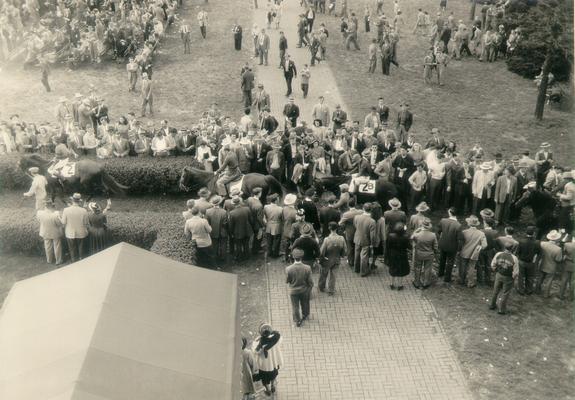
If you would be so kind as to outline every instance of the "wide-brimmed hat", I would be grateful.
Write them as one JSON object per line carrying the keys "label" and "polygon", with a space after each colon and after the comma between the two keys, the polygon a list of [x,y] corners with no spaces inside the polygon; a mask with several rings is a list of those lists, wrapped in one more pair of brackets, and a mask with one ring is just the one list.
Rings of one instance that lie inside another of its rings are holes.
{"label": "wide-brimmed hat", "polygon": [[536,181],[531,181],[529,182],[523,186],[523,189],[528,189],[537,187],[536,186]]}
{"label": "wide-brimmed hat", "polygon": [[310,225],[306,223],[305,224],[304,223],[300,229],[300,233],[303,235],[310,235],[312,230],[311,225]]}
{"label": "wide-brimmed hat", "polygon": [[556,241],[560,239],[562,235],[561,234],[561,233],[556,230],[552,230],[546,236],[548,240],[552,241]]}
{"label": "wide-brimmed hat", "polygon": [[221,203],[222,199],[222,197],[218,195],[214,195],[210,200],[210,203],[214,205],[217,205]]}
{"label": "wide-brimmed hat", "polygon": [[61,103],[66,102],[67,100],[65,97],[61,96],[58,98],[58,102]]}
{"label": "wide-brimmed hat", "polygon": [[429,210],[430,209],[426,202],[420,202],[415,209],[416,211],[420,212],[424,212]]}
{"label": "wide-brimmed hat", "polygon": [[82,98],[83,96],[83,95],[79,93],[75,93],[74,97],[77,98]]}
{"label": "wide-brimmed hat", "polygon": [[430,132],[432,134],[434,134],[439,133],[439,129],[437,128],[432,128]]}
{"label": "wide-brimmed hat", "polygon": [[543,148],[547,148],[552,146],[547,142],[542,142],[544,143],[541,143],[540,147]]}
{"label": "wide-brimmed hat", "polygon": [[28,171],[30,174],[39,173],[39,168],[37,167],[32,167],[28,169]]}
{"label": "wide-brimmed hat", "polygon": [[284,205],[289,206],[293,205],[295,204],[297,200],[297,196],[293,194],[287,194],[284,199]]}
{"label": "wide-brimmed hat", "polygon": [[465,219],[466,223],[470,226],[479,226],[480,223],[478,218],[476,216],[472,215],[471,216]]}
{"label": "wide-brimmed hat", "polygon": [[495,217],[495,213],[490,209],[488,208],[486,208],[480,211],[480,216],[484,219],[491,219]]}
{"label": "wide-brimmed hat", "polygon": [[392,199],[388,201],[388,205],[392,208],[400,208],[402,204],[401,204],[400,200],[396,198],[392,198]]}
{"label": "wide-brimmed hat", "polygon": [[273,331],[273,330],[272,326],[268,323],[262,323],[259,328],[259,332],[261,336],[262,335],[267,332],[268,333]]}
{"label": "wide-brimmed hat", "polygon": [[480,166],[480,169],[485,170],[491,170],[493,167],[491,163],[487,162],[483,162]]}
{"label": "wide-brimmed hat", "polygon": [[69,198],[73,201],[78,202],[82,200],[81,194],[79,193],[75,193]]}

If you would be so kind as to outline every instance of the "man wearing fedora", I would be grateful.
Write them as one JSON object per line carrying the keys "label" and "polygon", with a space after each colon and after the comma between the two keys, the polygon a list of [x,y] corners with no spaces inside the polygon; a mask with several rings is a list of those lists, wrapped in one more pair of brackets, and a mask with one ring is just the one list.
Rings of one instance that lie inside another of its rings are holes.
{"label": "man wearing fedora", "polygon": [[49,200],[44,202],[44,208],[38,211],[36,216],[40,224],[39,235],[43,240],[47,263],[54,263],[58,265],[62,264],[62,244],[63,228],[58,211],[56,211],[54,203]]}
{"label": "man wearing fedora", "polygon": [[547,241],[541,241],[541,254],[539,268],[539,277],[536,284],[536,293],[541,294],[546,298],[550,297],[550,294],[553,281],[559,265],[563,260],[563,253],[560,245],[562,234],[556,230],[552,230],[546,235]]}
{"label": "man wearing fedora", "polygon": [[209,200],[211,193],[208,189],[204,187],[205,188],[201,188],[198,192],[199,199],[195,200],[195,205],[194,205],[199,211],[201,215],[205,215],[207,210],[213,207],[213,205]]}
{"label": "man wearing fedora", "polygon": [[472,215],[465,220],[469,228],[463,230],[460,240],[459,261],[459,283],[462,285],[466,285],[470,288],[476,287],[477,275],[476,266],[481,249],[487,247],[487,242],[484,233],[477,228],[480,224],[479,220],[476,216]]}
{"label": "man wearing fedora", "polygon": [[517,284],[517,290],[520,295],[529,295],[533,294],[535,278],[537,270],[537,263],[541,250],[541,246],[539,241],[535,239],[536,228],[533,226],[528,226],[525,231],[525,236],[518,240],[517,253],[516,252],[519,262],[519,270]]}
{"label": "man wearing fedora", "polygon": [[205,217],[212,229],[210,235],[212,242],[212,247],[215,257],[220,260],[225,259],[227,254],[226,250],[227,246],[227,234],[228,216],[226,211],[221,207],[222,197],[218,195],[214,195],[210,200],[212,207],[205,210]]}
{"label": "man wearing fedora", "polygon": [[74,193],[71,199],[73,203],[62,211],[61,222],[65,229],[65,235],[72,262],[75,262],[82,259],[84,256],[85,239],[88,235],[88,228],[89,224],[88,217],[88,211],[81,206],[82,198],[80,193]]}
{"label": "man wearing fedora", "polygon": [[36,211],[44,209],[45,204],[47,196],[47,192],[46,189],[47,185],[47,181],[45,177],[39,173],[39,167],[32,167],[27,170],[32,177],[32,182],[30,188],[23,196],[28,197],[35,196],[35,207]]}
{"label": "man wearing fedora", "polygon": [[429,212],[430,208],[424,200],[423,202],[419,203],[415,208],[416,214],[411,215],[409,219],[408,226],[407,226],[410,233],[414,233],[418,229],[421,227],[423,222],[429,218],[423,213]]}
{"label": "man wearing fedora", "polygon": [[513,287],[513,283],[519,273],[519,262],[517,257],[512,252],[512,245],[507,243],[504,250],[497,253],[494,257],[491,264],[492,270],[496,272],[495,281],[491,298],[489,305],[489,309],[493,310],[497,309],[499,314],[506,314],[507,301]]}
{"label": "man wearing fedora", "polygon": [[282,219],[283,223],[282,230],[282,237],[281,242],[280,249],[284,254],[284,260],[287,261],[289,260],[291,243],[290,241],[292,229],[292,225],[296,222],[297,215],[297,211],[295,208],[295,204],[297,200],[297,196],[290,193],[285,196],[284,201],[284,206],[282,210]]}
{"label": "man wearing fedora", "polygon": [[435,259],[438,252],[438,242],[436,236],[431,230],[432,226],[430,218],[425,218],[418,229],[412,234],[411,239],[413,241],[414,261],[414,279],[413,284],[416,289],[427,289],[431,284],[433,262]]}
{"label": "man wearing fedora", "polygon": [[509,221],[511,205],[516,200],[517,190],[517,178],[512,173],[512,167],[504,168],[503,174],[496,181],[494,197],[496,206],[495,211],[495,219],[498,224],[503,224]]}
{"label": "man wearing fedora", "polygon": [[278,258],[279,256],[281,239],[282,235],[282,223],[283,209],[278,205],[279,199],[279,195],[275,193],[267,196],[268,204],[265,205],[263,210],[267,245],[266,244],[268,257]]}
{"label": "man wearing fedora", "polygon": [[384,212],[384,218],[386,222],[386,228],[387,234],[391,233],[398,222],[402,222],[402,223],[406,224],[407,220],[407,216],[403,210],[401,210],[402,206],[401,202],[397,198],[393,198],[387,202],[391,209]]}
{"label": "man wearing fedora", "polygon": [[319,290],[323,292],[325,289],[327,280],[327,291],[329,295],[333,295],[335,291],[336,275],[335,273],[339,266],[342,258],[346,255],[347,249],[345,239],[337,233],[338,226],[337,222],[332,221],[328,225],[329,233],[324,240],[320,249],[320,275],[318,283]]}
{"label": "man wearing fedora", "polygon": [[492,196],[492,189],[495,183],[495,177],[492,170],[492,164],[488,162],[483,162],[474,174],[472,183],[473,205],[473,214],[477,214],[479,210],[489,207]]}
{"label": "man wearing fedora", "polygon": [[371,267],[369,261],[370,255],[372,255],[373,248],[376,241],[376,223],[371,214],[371,203],[367,203],[363,205],[363,212],[360,214],[355,216],[353,223],[355,228],[354,241],[355,246],[354,253],[354,265],[356,273],[360,273],[362,277],[368,276],[371,272]]}
{"label": "man wearing fedora", "polygon": [[243,205],[239,195],[232,198],[232,204],[235,208],[229,211],[228,220],[228,233],[233,240],[234,254],[235,261],[242,261],[248,258],[248,251],[250,238],[254,233],[254,220],[250,210],[244,203]]}
{"label": "man wearing fedora", "polygon": [[320,248],[317,239],[314,237],[315,233],[313,229],[309,223],[305,223],[301,225],[300,232],[300,236],[293,242],[292,247],[292,256],[295,249],[301,249],[304,253],[302,257],[302,261],[303,263],[313,267],[313,266],[318,259],[320,252]]}
{"label": "man wearing fedora", "polygon": [[413,123],[413,115],[409,109],[409,105],[406,101],[400,105],[400,110],[397,117],[397,126],[398,140],[401,144],[406,141],[408,133]]}
{"label": "man wearing fedora", "polygon": [[312,271],[310,266],[303,263],[302,260],[305,252],[299,248],[294,248],[292,252],[294,263],[286,268],[286,282],[288,285],[288,290],[292,306],[292,317],[297,327],[301,326],[304,320],[308,319],[310,312],[310,294],[313,287]]}

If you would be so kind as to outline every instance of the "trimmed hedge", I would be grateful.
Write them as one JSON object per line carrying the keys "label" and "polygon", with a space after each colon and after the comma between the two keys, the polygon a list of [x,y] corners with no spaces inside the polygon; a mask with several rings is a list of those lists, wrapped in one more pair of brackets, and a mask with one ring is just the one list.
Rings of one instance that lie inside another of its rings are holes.
{"label": "trimmed hedge", "polygon": [[[141,212],[119,213],[109,212],[108,217],[109,246],[123,241],[181,262],[196,265],[196,252],[195,243],[186,237],[183,232],[184,222],[180,214],[166,213],[151,213]],[[39,234],[39,224],[30,209],[1,209],[0,214],[0,252],[44,256],[43,244]]]}
{"label": "trimmed hedge", "polygon": [[[129,187],[128,194],[153,194],[176,193],[180,192],[178,184],[182,169],[186,166],[193,166],[198,167],[197,161],[190,157],[179,157],[155,158],[149,157],[141,158],[137,157],[115,158],[98,161],[104,164],[104,169],[120,183]],[[30,178],[26,176],[24,172],[19,169],[18,164],[21,155],[17,154],[3,155],[0,159],[0,190],[27,189],[30,183]]]}

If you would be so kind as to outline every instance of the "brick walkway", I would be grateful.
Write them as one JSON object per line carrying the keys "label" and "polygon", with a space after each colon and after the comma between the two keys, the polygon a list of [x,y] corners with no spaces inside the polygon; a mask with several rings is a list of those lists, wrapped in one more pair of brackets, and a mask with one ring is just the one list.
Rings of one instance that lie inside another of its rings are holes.
{"label": "brick walkway", "polygon": [[[268,275],[271,323],[283,336],[282,349],[285,363],[280,372],[276,399],[330,399],[374,399],[463,400],[471,398],[454,352],[450,346],[433,307],[422,294],[410,285],[400,292],[389,290],[390,278],[386,269],[379,268],[376,274],[366,278],[359,278],[345,263],[339,268],[335,296],[328,296],[314,288],[310,320],[298,329],[291,321],[291,310],[285,282],[284,264],[275,262],[268,266]],[[314,281],[317,287],[318,274],[314,274]]]}
{"label": "brick walkway", "polygon": [[[329,297],[315,288],[311,309],[311,320],[306,322],[302,328],[296,328],[291,321],[291,309],[285,283],[284,263],[272,262],[267,269],[271,321],[273,327],[283,334],[282,346],[285,364],[281,371],[275,398],[283,400],[324,399],[328,400],[345,399],[420,399],[463,400],[471,398],[457,360],[442,329],[433,306],[417,291],[410,286],[402,292],[391,291],[389,275],[380,268],[378,273],[367,278],[361,278],[351,272],[346,263],[339,269],[336,296]],[[311,69],[310,93],[307,99],[303,99],[299,78],[293,81],[294,95],[304,120],[311,124],[311,110],[321,93],[332,111],[338,103],[346,110],[328,64],[323,62]],[[271,42],[268,66],[257,66],[258,60],[251,60],[256,66],[256,79],[264,85],[271,98],[272,112],[280,122],[285,99],[286,86],[282,71],[279,67],[278,32],[273,28],[268,31]],[[297,16],[301,11],[298,0],[286,0],[280,26],[288,38],[288,51],[299,70],[311,60],[308,48],[297,49]],[[260,8],[254,11],[254,21],[260,28],[266,25],[265,3],[260,1]],[[245,27],[246,45],[251,45],[251,27]],[[338,32],[330,32],[333,37]]]}

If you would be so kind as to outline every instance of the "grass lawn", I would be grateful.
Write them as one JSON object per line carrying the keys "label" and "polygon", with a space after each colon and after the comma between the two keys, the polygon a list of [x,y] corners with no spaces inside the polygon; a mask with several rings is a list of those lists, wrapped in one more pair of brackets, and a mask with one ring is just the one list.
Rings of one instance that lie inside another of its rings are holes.
{"label": "grass lawn", "polygon": [[[551,110],[547,105],[544,120],[537,123],[533,117],[537,89],[534,83],[508,71],[503,60],[492,63],[482,63],[469,57],[460,61],[452,60],[448,66],[444,86],[425,85],[423,81],[423,58],[430,45],[428,37],[415,37],[412,32],[418,7],[428,11],[434,20],[440,1],[406,0],[400,2],[406,26],[401,26],[401,36],[398,48],[399,69],[392,64],[390,77],[382,75],[379,60],[377,72],[372,75],[367,73],[368,67],[367,49],[372,37],[377,36],[377,30],[372,23],[371,33],[364,33],[363,14],[364,4],[374,7],[374,1],[361,0],[349,5],[360,19],[359,40],[361,51],[346,50],[340,33],[339,18],[320,16],[318,23],[325,22],[330,34],[327,52],[328,60],[344,100],[353,119],[363,121],[371,106],[377,104],[377,98],[382,95],[391,112],[394,125],[401,101],[408,101],[414,116],[413,130],[419,142],[425,144],[428,139],[428,133],[432,127],[438,127],[444,137],[455,140],[460,150],[467,150],[478,140],[486,151],[486,156],[491,157],[498,151],[508,158],[524,149],[529,149],[533,155],[541,142],[547,141],[552,144],[556,159],[561,163],[570,163],[575,146],[569,113]],[[447,12],[454,11],[455,20],[469,18],[470,1],[465,0],[449,0]],[[393,1],[385,1],[384,10],[389,20],[393,15]]]}
{"label": "grass lawn", "polygon": [[[187,127],[195,123],[212,102],[216,101],[222,112],[236,120],[242,116],[240,81],[239,73],[246,60],[250,57],[248,38],[251,25],[251,12],[232,13],[228,11],[238,7],[237,0],[221,0],[210,2],[187,0],[179,11],[179,15],[192,27],[192,54],[184,55],[179,33],[179,23],[169,29],[154,58],[154,68],[153,72],[155,120],[168,119],[176,127]],[[139,95],[128,92],[128,81],[125,65],[107,61],[98,66],[84,65],[71,73],[63,66],[54,68],[49,81],[54,91],[46,93],[40,81],[40,71],[23,71],[19,66],[11,65],[0,68],[0,85],[3,95],[0,99],[0,119],[7,119],[10,114],[18,113],[24,121],[42,123],[55,121],[54,114],[58,97],[63,96],[71,99],[76,92],[87,94],[88,83],[97,86],[97,94],[103,97],[110,110],[110,116],[114,121],[121,115],[133,111],[139,115],[141,104]],[[244,28],[244,50],[237,52],[233,50],[233,39],[231,30],[236,19]],[[200,9],[208,11],[209,21],[206,40],[202,39],[197,23],[196,16]]]}

